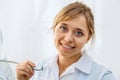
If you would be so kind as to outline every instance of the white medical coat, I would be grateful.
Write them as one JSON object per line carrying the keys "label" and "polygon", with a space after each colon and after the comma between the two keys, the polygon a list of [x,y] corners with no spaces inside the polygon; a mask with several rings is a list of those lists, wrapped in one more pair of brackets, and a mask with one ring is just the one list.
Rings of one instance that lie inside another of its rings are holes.
{"label": "white medical coat", "polygon": [[100,65],[93,61],[90,56],[87,56],[89,55],[85,52],[84,52],[81,58],[75,63],[74,63],[67,68],[62,75],[59,76],[59,71],[57,63],[57,57],[53,58],[51,56],[51,60],[44,61],[40,62],[36,68],[40,68],[43,67],[43,70],[39,71],[35,71],[35,73],[31,80],[115,80],[115,79],[111,71]]}

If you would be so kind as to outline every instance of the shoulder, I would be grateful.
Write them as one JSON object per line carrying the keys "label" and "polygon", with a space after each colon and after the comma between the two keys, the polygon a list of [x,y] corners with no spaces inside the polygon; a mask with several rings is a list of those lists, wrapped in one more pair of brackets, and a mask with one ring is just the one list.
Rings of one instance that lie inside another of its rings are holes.
{"label": "shoulder", "polygon": [[110,70],[107,68],[99,64],[94,61],[93,60],[91,71],[91,75],[99,79],[100,80],[115,80],[111,70]]}
{"label": "shoulder", "polygon": [[93,60],[92,65],[91,72],[94,73],[102,73],[100,74],[104,73],[103,74],[106,72],[112,72],[110,70],[103,66],[99,64],[94,61]]}

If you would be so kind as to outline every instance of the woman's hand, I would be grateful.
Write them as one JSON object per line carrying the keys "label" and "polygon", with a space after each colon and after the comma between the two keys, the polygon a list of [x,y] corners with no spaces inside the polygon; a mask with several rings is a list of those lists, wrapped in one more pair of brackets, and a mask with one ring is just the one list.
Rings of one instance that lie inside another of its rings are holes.
{"label": "woman's hand", "polygon": [[33,67],[34,69],[35,65],[33,62],[29,61],[25,61],[21,63],[16,66],[16,72],[17,80],[28,80],[33,76],[34,72]]}

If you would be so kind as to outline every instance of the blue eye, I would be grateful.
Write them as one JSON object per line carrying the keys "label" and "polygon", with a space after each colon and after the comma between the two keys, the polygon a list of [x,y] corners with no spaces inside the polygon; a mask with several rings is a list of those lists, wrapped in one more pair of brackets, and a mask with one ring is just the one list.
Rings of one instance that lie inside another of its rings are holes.
{"label": "blue eye", "polygon": [[74,34],[77,36],[82,36],[84,34],[80,31],[78,31]]}

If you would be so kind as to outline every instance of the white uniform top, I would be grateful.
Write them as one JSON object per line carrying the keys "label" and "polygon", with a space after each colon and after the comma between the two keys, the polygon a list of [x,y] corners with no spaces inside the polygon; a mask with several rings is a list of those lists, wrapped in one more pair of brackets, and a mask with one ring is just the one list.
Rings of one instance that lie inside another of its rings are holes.
{"label": "white uniform top", "polygon": [[57,57],[54,58],[50,57],[53,59],[49,60],[40,62],[37,66],[37,68],[39,68],[43,67],[43,70],[39,71],[35,71],[35,73],[33,77],[32,76],[31,80],[115,80],[115,79],[111,71],[108,70],[104,67],[96,63],[92,60],[90,56],[89,57],[85,51],[82,56],[79,60],[68,67],[64,72],[64,73],[59,76],[59,71],[57,63]]}

